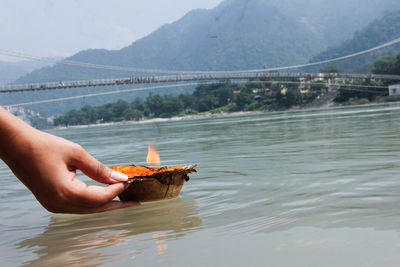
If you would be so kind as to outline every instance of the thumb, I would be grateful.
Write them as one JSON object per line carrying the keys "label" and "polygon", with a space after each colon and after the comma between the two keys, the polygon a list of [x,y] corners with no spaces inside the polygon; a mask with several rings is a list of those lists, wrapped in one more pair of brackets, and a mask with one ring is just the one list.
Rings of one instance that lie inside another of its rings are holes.
{"label": "thumb", "polygon": [[110,184],[122,182],[126,182],[128,180],[128,176],[122,173],[112,170],[100,162],[92,156],[82,148],[80,155],[75,158],[74,163],[74,167],[81,170],[85,174],[89,177],[101,183]]}

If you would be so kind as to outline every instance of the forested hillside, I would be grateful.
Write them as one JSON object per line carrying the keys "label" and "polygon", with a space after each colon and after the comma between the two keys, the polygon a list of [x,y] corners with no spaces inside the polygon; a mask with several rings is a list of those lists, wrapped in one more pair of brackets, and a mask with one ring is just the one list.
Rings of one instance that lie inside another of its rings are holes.
{"label": "forested hillside", "polygon": [[[314,57],[311,61],[314,62],[339,57],[368,49],[400,37],[400,10],[388,12],[381,18],[376,20],[360,31],[358,31],[354,34],[353,38],[344,42],[338,46],[329,48],[325,51]],[[372,70],[374,61],[382,56],[389,55],[395,55],[400,52],[400,44],[394,45],[369,54],[358,56],[353,58],[340,61],[334,63],[339,67],[345,71],[354,72],[369,72]]]}
{"label": "forested hillside", "polygon": [[[76,61],[107,65],[155,69],[196,70],[233,70],[281,66],[307,62],[312,57],[332,44],[338,44],[351,36],[354,31],[362,29],[375,18],[380,17],[385,10],[400,9],[400,2],[392,0],[371,1],[351,0],[330,1],[326,0],[312,0],[308,1],[300,0],[226,0],[217,7],[211,10],[193,10],[174,23],[165,25],[149,35],[120,50],[112,51],[100,49],[92,49],[80,52],[67,59]],[[51,68],[45,68],[20,79],[20,82],[58,81],[62,80],[89,79],[103,77],[120,77],[133,74],[125,72],[85,68],[58,64]]]}

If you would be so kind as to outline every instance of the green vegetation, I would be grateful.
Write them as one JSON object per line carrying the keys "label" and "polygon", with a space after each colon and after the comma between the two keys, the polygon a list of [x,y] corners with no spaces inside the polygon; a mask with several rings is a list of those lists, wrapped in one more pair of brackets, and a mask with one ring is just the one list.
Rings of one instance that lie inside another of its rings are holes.
{"label": "green vegetation", "polygon": [[[368,79],[364,81],[353,81],[348,83],[347,86],[340,90],[338,96],[333,100],[337,103],[352,105],[357,104],[366,104],[372,102],[382,102],[384,97],[388,95],[388,91],[376,88],[373,86],[384,86],[383,82]],[[354,87],[350,86],[354,84]]]}
{"label": "green vegetation", "polygon": [[[307,85],[298,78],[283,78],[271,80],[271,78],[252,79],[244,83],[232,83],[228,81],[212,84],[203,84],[198,86],[192,94],[181,94],[177,96],[167,95],[151,94],[144,100],[137,98],[131,103],[121,100],[115,103],[95,107],[87,105],[79,110],[71,110],[64,116],[57,117],[54,121],[54,125],[76,125],[133,120],[137,121],[148,118],[166,118],[174,116],[181,116],[208,112],[213,113],[247,111],[282,110],[289,109],[296,106],[305,106],[313,101],[318,96],[326,92],[328,88],[325,81],[313,81],[308,88],[302,88]],[[382,102],[388,91],[374,87],[386,86],[384,82],[370,79],[349,81],[340,90],[334,101],[341,104],[364,104],[372,102]],[[374,64],[374,74],[400,74],[400,53],[396,56],[379,58]],[[334,65],[329,65],[319,71],[331,73],[341,72],[340,68]]]}
{"label": "green vegetation", "polygon": [[207,85],[199,85],[192,94],[181,94],[178,96],[151,94],[144,100],[137,98],[131,103],[121,100],[113,104],[108,104],[96,107],[92,106],[86,106],[79,110],[71,110],[64,116],[57,117],[54,121],[54,125],[78,125],[109,122],[115,122],[129,120],[139,120],[147,118],[155,118],[159,117],[164,118],[209,112],[214,113],[244,111],[271,110],[281,110],[291,108],[294,106],[302,106],[311,102],[326,89],[325,83],[321,82],[313,84],[310,89],[302,93],[299,88],[300,80],[296,78],[292,79],[283,79],[280,81],[268,81],[267,78],[250,80],[245,83],[219,83]]}
{"label": "green vegetation", "polygon": [[[357,85],[354,87],[349,87],[345,90],[341,90],[337,97],[335,98],[335,102],[339,103],[343,103],[351,105],[356,104],[363,104],[371,102],[382,102],[384,98],[388,94],[387,90],[375,89],[374,86],[386,86],[389,84],[395,83],[395,81],[391,81],[381,82],[369,79],[363,81],[352,81],[350,85]],[[400,53],[396,56],[384,56],[378,59],[374,63],[372,72],[375,74],[385,74],[400,75]]]}
{"label": "green vegetation", "polygon": [[391,74],[400,75],[400,53],[396,56],[385,56],[380,58],[374,63],[374,67],[372,71],[373,73],[378,74]]}

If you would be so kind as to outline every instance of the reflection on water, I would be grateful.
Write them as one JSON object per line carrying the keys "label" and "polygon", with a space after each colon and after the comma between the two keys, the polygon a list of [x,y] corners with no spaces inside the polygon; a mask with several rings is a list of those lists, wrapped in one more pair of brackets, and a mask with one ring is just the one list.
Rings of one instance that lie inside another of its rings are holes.
{"label": "reflection on water", "polygon": [[[141,235],[149,233],[157,247],[159,256],[168,249],[165,240],[180,238],[195,231],[201,230],[202,220],[196,214],[196,206],[194,201],[183,202],[179,197],[171,200],[142,204],[142,206],[89,215],[52,215],[47,229],[38,236],[25,240],[17,244],[17,248],[31,248],[39,256],[35,260],[25,263],[26,265],[51,266],[71,264],[88,265],[96,265],[100,263],[109,263],[145,253],[146,248],[142,247],[140,240],[147,237]],[[134,246],[120,250],[121,245],[128,242]],[[135,243],[131,241],[137,239]]]}

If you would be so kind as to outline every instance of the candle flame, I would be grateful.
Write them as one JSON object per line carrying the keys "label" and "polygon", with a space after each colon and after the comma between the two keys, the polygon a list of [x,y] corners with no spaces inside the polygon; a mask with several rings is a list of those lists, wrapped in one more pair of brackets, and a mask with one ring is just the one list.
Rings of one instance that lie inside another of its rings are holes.
{"label": "candle flame", "polygon": [[146,159],[147,164],[154,166],[159,166],[160,164],[160,158],[159,154],[154,146],[153,146],[149,144],[148,147],[148,153]]}

